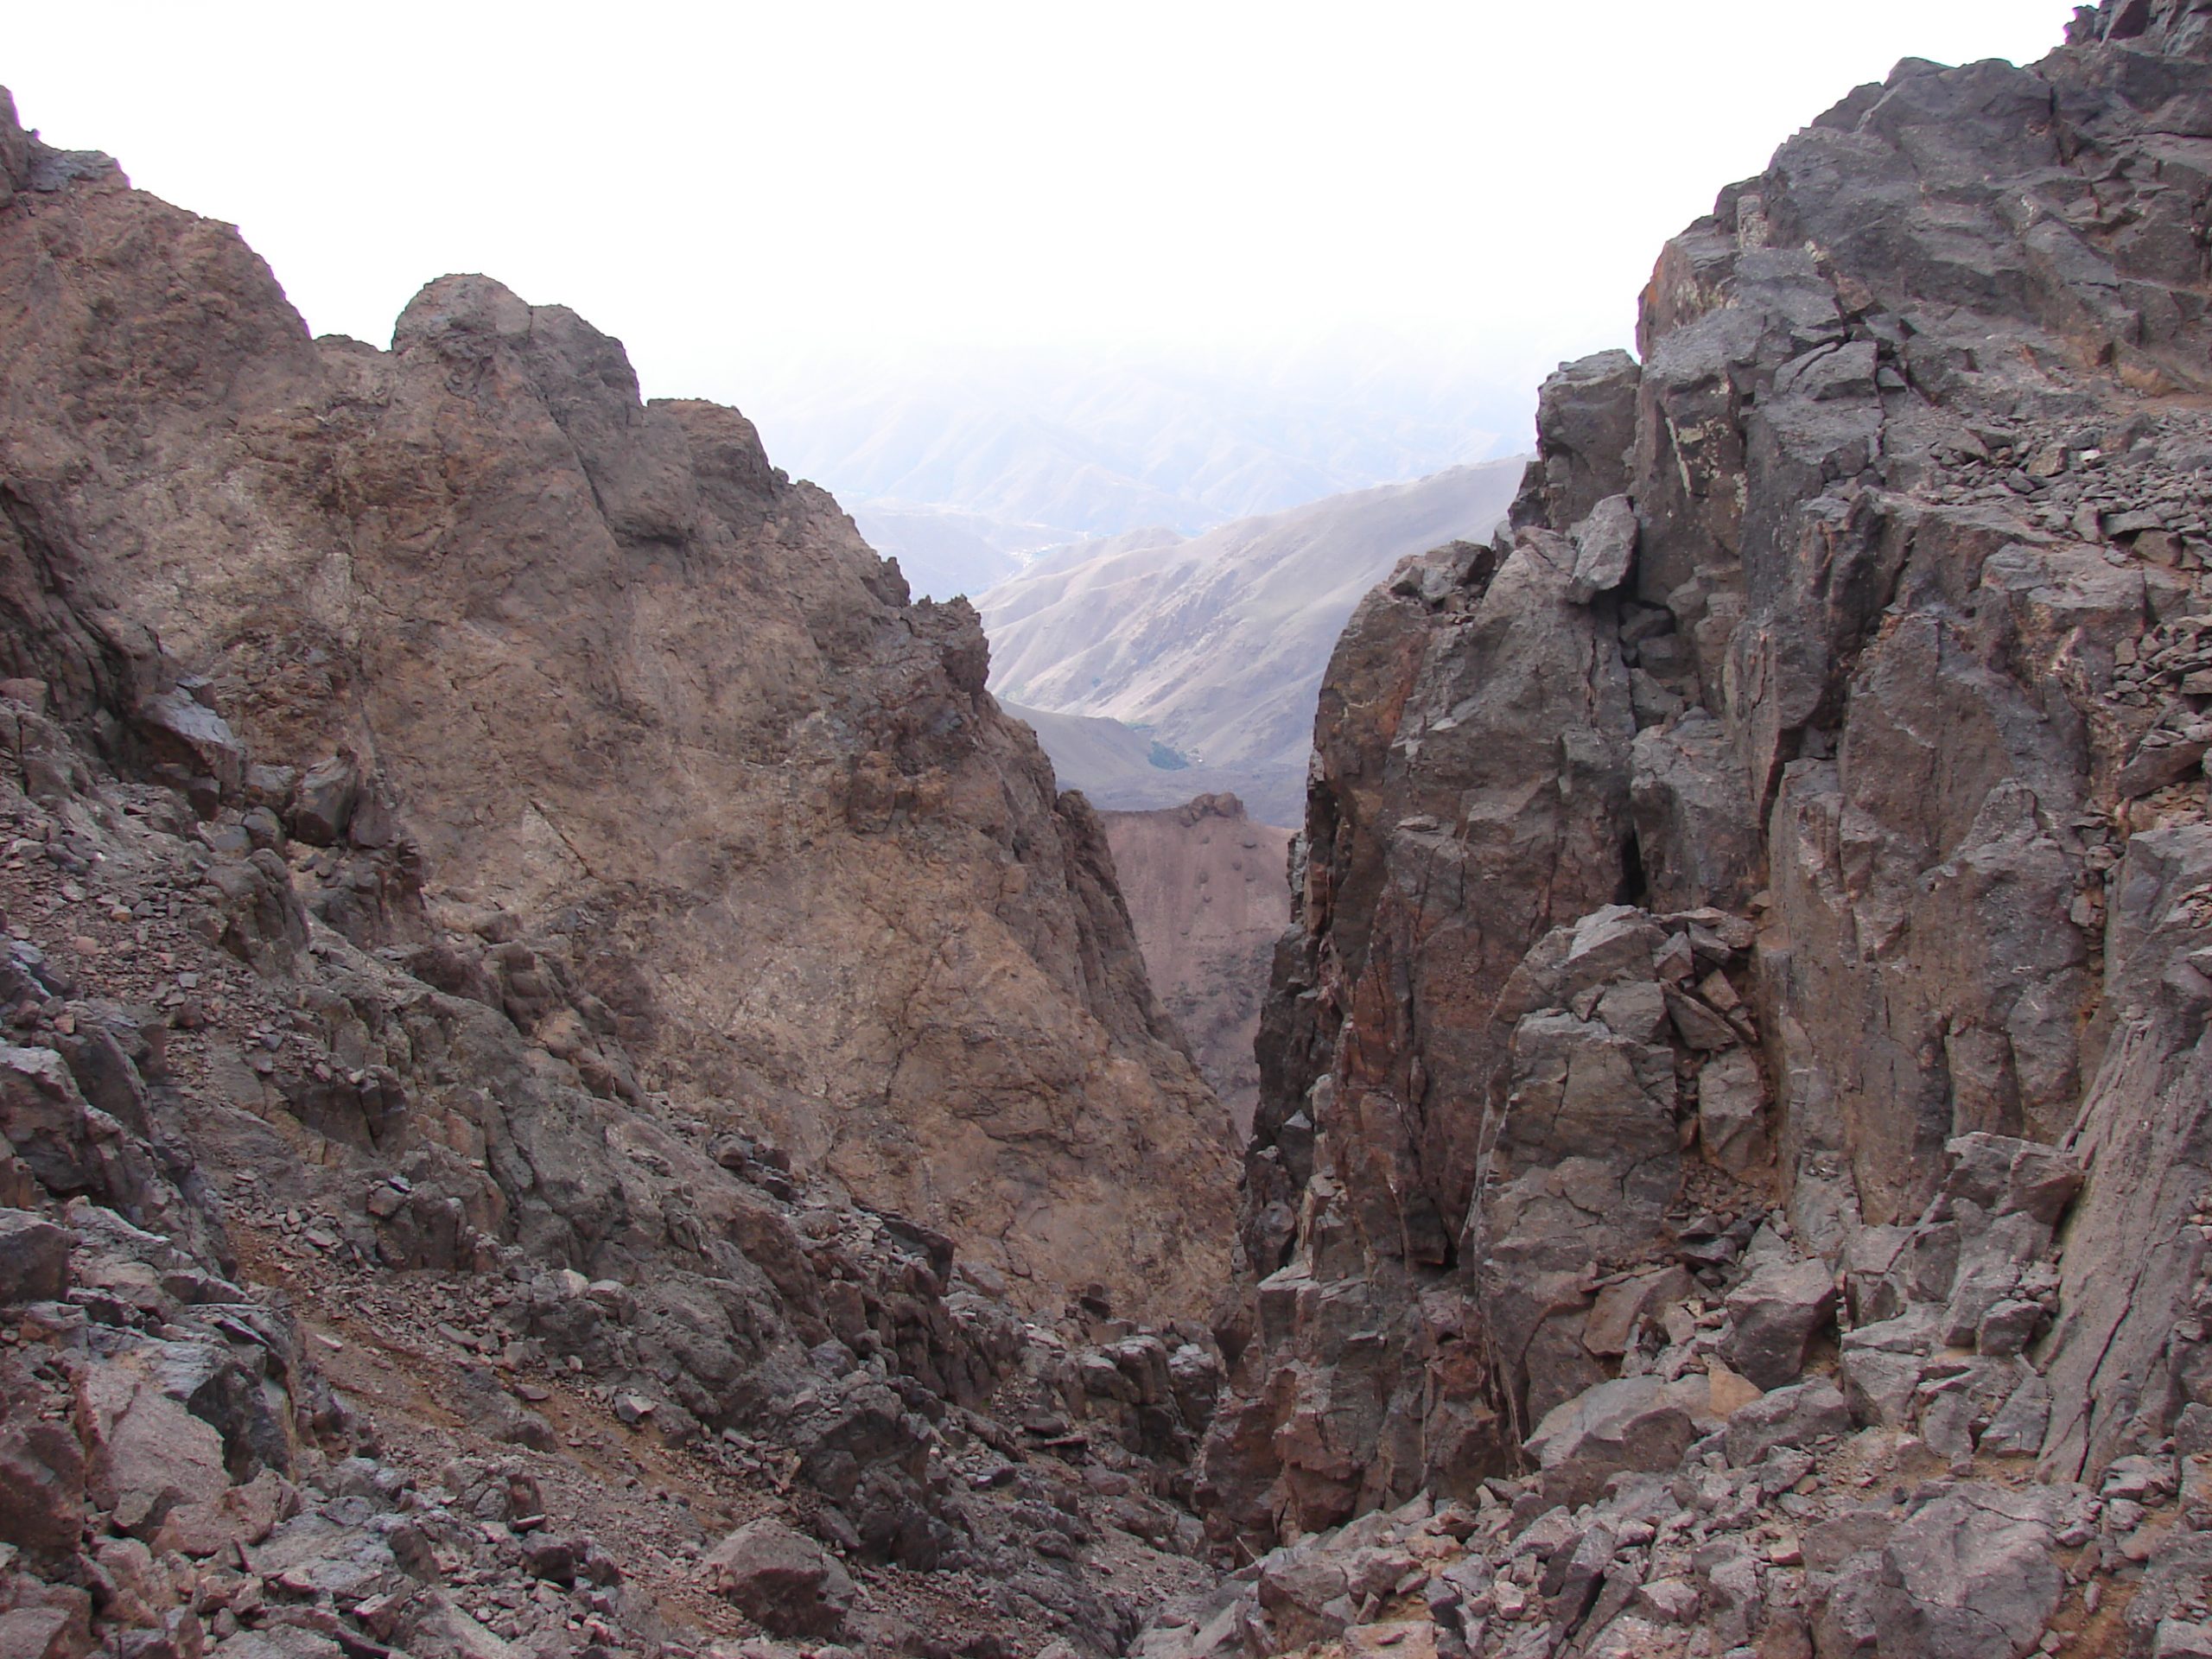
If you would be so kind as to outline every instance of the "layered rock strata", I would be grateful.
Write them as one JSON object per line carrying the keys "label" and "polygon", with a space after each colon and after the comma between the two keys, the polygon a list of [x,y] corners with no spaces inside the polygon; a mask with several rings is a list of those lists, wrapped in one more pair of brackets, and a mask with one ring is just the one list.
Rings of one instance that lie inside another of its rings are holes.
{"label": "layered rock strata", "polygon": [[[1573,1540],[1667,1518],[1599,1509],[1616,1476],[1663,1475],[1697,1539],[1744,1529],[1682,1497],[1739,1408],[1832,1374],[1859,1468],[1932,1449],[1963,1478],[1999,1457],[2049,1483],[2032,1516],[1963,1486],[1829,1562],[1702,1560],[1689,1610],[1737,1607],[1726,1641],[1817,1642],[1821,1653],[2025,1652],[2060,1605],[2050,1551],[2106,1518],[2106,1563],[2166,1562],[2183,1624],[2197,1575],[2137,1491],[2116,1521],[2096,1491],[2116,1471],[2171,1505],[2202,1448],[2205,1017],[2212,1003],[2205,740],[2212,735],[2212,428],[2202,413],[2212,284],[2212,15],[2183,0],[2122,0],[2080,13],[2066,45],[2037,66],[1907,64],[1824,115],[1663,251],[1640,310],[1638,349],[1567,365],[1542,388],[1539,449],[1506,534],[1409,561],[1354,616],[1324,683],[1307,818],[1260,1045],[1263,1086],[1239,1233],[1247,1299],[1222,1331],[1238,1366],[1205,1452],[1200,1492],[1222,1536],[1293,1541],[1388,1504],[1537,1499],[1565,1509]],[[1528,1558],[1590,1590],[1567,1620],[1524,1598],[1472,1650],[1669,1652],[1719,1627],[1651,1635],[1674,1614],[1589,1599],[1674,1572],[1642,1547],[1613,1567],[1573,1566],[1549,1544]],[[1915,1552],[1934,1538],[1980,1562],[1973,1513],[1999,1513],[1993,1549],[2033,1580],[1993,1632],[1954,1607]],[[1293,1649],[1262,1580],[1247,1635],[1248,1651]]]}

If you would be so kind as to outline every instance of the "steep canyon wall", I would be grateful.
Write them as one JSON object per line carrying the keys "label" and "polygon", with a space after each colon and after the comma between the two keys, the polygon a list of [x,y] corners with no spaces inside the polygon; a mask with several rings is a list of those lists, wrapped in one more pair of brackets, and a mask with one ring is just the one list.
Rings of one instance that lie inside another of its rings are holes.
{"label": "steep canyon wall", "polygon": [[[1294,1536],[1421,1491],[1472,1500],[1554,1408],[1648,1363],[1662,1307],[1738,1284],[1751,1243],[1800,1264],[1846,1291],[1846,1329],[1930,1299],[1949,1313],[1921,1355],[1964,1342],[1982,1425],[2018,1393],[2044,1473],[2069,1480],[2164,1441],[2202,1399],[2198,1203],[2206,1181],[2207,739],[2212,737],[2212,434],[2206,238],[2212,213],[2212,15],[2178,0],[2085,10],[2068,45],[2037,67],[1908,63],[1825,114],[1663,250],[1641,307],[1637,348],[1565,366],[1542,389],[1539,448],[1506,533],[1410,561],[1359,607],[1323,688],[1294,929],[1279,948],[1260,1042],[1263,1088],[1241,1222],[1238,1395],[1207,1446],[1205,1489],[1223,1532]],[[1984,1274],[1955,1171],[1976,1146],[2066,1147],[2087,1173],[2054,1246],[2046,1210]],[[1769,1389],[1796,1374],[1807,1336],[1777,1360],[1736,1316],[1715,1356]],[[2000,1300],[2028,1307],[2033,1376],[1975,1321]],[[1900,1249],[1947,1227],[1954,1263],[1899,1291]]]}

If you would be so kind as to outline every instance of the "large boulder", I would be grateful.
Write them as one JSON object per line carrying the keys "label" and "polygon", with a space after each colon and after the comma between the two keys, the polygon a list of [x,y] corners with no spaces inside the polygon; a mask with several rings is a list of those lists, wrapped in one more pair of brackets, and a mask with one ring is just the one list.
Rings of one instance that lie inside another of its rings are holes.
{"label": "large boulder", "polygon": [[78,1427],[92,1455],[87,1486],[99,1506],[111,1510],[131,1499],[134,1510],[156,1522],[180,1503],[213,1503],[230,1487],[222,1435],[163,1389],[157,1350],[103,1361],[89,1368],[79,1387]]}
{"label": "large boulder", "polygon": [[772,1517],[763,1517],[738,1529],[706,1556],[702,1567],[709,1589],[767,1630],[779,1636],[820,1637],[837,1635],[856,1593],[854,1583],[840,1564],[815,1542]]}
{"label": "large boulder", "polygon": [[144,699],[134,712],[134,724],[158,767],[173,769],[176,781],[198,788],[211,786],[222,799],[235,797],[244,783],[246,760],[245,748],[223,717],[179,688]]}
{"label": "large boulder", "polygon": [[1702,1410],[1710,1398],[1709,1386],[1702,1377],[1670,1384],[1648,1376],[1617,1379],[1599,1384],[1550,1411],[1527,1441],[1525,1450],[1539,1462],[1546,1498],[1571,1506],[1595,1500],[1613,1476],[1624,1472],[1662,1472],[1675,1469],[1694,1437],[1694,1413]]}
{"label": "large boulder", "polygon": [[1810,1260],[1763,1264],[1728,1296],[1726,1304],[1732,1327],[1722,1347],[1723,1355],[1735,1369],[1762,1389],[1777,1389],[1795,1380],[1803,1370],[1806,1351],[1815,1334],[1832,1319],[1837,1300],[1832,1273],[1821,1260]]}
{"label": "large boulder", "polygon": [[0,1541],[33,1551],[70,1550],[79,1543],[84,1525],[85,1471],[83,1452],[77,1438],[60,1424],[40,1421],[10,1423],[0,1430]]}
{"label": "large boulder", "polygon": [[2065,1589],[2065,1575],[2054,1558],[2054,1536],[2049,1526],[1995,1489],[1970,1485],[1928,1503],[1895,1529],[1856,1595],[1872,1621],[1878,1655],[1917,1659],[2021,1659],[2035,1649]]}
{"label": "large boulder", "polygon": [[1739,1467],[1758,1464],[1776,1446],[1806,1448],[1816,1440],[1848,1433],[1853,1425],[1845,1396],[1827,1381],[1818,1379],[1775,1390],[1742,1406],[1730,1417],[1725,1446],[1729,1464]]}
{"label": "large boulder", "polygon": [[19,1210],[0,1210],[0,1306],[60,1299],[69,1281],[69,1233],[41,1216]]}
{"label": "large boulder", "polygon": [[89,1649],[79,1617],[64,1608],[49,1605],[16,1607],[0,1614],[0,1659],[76,1659]]}

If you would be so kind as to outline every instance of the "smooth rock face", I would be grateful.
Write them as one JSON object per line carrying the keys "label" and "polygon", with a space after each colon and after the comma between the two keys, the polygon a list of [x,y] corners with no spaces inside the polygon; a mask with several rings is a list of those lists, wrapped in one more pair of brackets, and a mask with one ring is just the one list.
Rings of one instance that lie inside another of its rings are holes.
{"label": "smooth rock face", "polygon": [[1179,807],[1148,812],[1101,811],[1100,815],[1150,982],[1162,1006],[1188,1040],[1203,1072],[1229,1111],[1239,1140],[1249,1135],[1259,1090],[1254,1042],[1273,949],[1288,920],[1288,903],[1283,883],[1290,833],[1252,820],[1236,797],[1201,796]]}
{"label": "smooth rock face", "polygon": [[[561,307],[532,307],[486,276],[442,277],[410,303],[387,353],[343,339],[310,340],[270,273],[232,233],[135,191],[105,162],[49,175],[0,211],[0,287],[22,297],[0,355],[0,450],[24,510],[0,541],[26,593],[57,591],[39,569],[64,569],[100,607],[24,638],[1,670],[47,683],[57,713],[82,715],[96,694],[135,713],[117,737],[207,816],[225,804],[266,806],[302,843],[331,852],[319,908],[391,945],[457,950],[454,983],[487,971],[547,1055],[724,1126],[761,1134],[869,1201],[931,1222],[1035,1299],[1103,1277],[1129,1312],[1203,1306],[1222,1276],[1232,1185],[1225,1119],[1150,997],[1096,821],[983,690],[988,652],[968,606],[915,604],[827,496],[774,470],[742,416],[702,402],[642,402],[620,345]],[[431,922],[409,919],[410,895],[342,874],[400,846]],[[194,678],[141,684],[150,634]],[[555,1018],[548,975],[590,1000],[583,1029]],[[300,950],[271,900],[265,949]],[[36,1169],[51,1141],[17,1146]]]}
{"label": "smooth rock face", "polygon": [[[1240,1235],[1248,1301],[1222,1325],[1237,1363],[1200,1471],[1216,1531],[1258,1543],[1429,1492],[1466,1497],[1601,1390],[1707,1367],[1774,1390],[1833,1365],[1844,1409],[1948,1458],[2035,1456],[2044,1478],[2086,1478],[2212,1416],[2204,1336],[2205,1022],[2212,1001],[2212,848],[2200,742],[2212,742],[2212,425],[2202,415],[2211,284],[2191,215],[2206,176],[2212,28],[2182,0],[2116,0],[2079,16],[2066,47],[2037,66],[1906,64],[1821,117],[1663,250],[1642,303],[1638,349],[1564,366],[1542,389],[1538,452],[1504,534],[1410,561],[1355,613],[1323,683],[1292,934],[1275,956]],[[2038,1537],[1961,1515],[1957,1574],[1993,1586],[1986,1627],[1917,1579],[1798,1624],[1844,1650],[2019,1649],[2049,1612]],[[1739,1440],[1750,1454],[1782,1406],[1754,1401]],[[1693,1287],[1645,1299],[1625,1290],[1671,1267]]]}

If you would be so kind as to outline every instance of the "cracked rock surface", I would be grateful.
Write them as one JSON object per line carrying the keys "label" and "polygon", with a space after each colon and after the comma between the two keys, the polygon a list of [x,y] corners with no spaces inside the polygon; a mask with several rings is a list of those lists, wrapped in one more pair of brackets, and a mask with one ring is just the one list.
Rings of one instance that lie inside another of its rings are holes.
{"label": "cracked rock surface", "polygon": [[1637,347],[1565,365],[1541,390],[1538,451],[1506,531],[1407,562],[1354,615],[1324,682],[1307,814],[1259,1046],[1262,1086],[1238,1231],[1240,1300],[1217,1321],[1233,1369],[1201,1457],[1197,1494],[1213,1534],[1249,1564],[1215,1592],[1166,1609],[1139,1643],[1145,1654],[1903,1655],[2196,1651],[2206,1615],[2204,1454],[2212,1450],[2205,1020],[2212,1007],[2212,836],[2204,764],[2212,700],[2212,11],[2193,0],[2115,0],[2079,11],[2066,44],[2037,66],[1905,64],[1821,117],[1663,250],[1642,303]]}
{"label": "cracked rock surface", "polygon": [[[1204,1305],[1221,1279],[1233,1178],[1225,1118],[1148,992],[1098,822],[984,690],[988,647],[966,604],[916,603],[825,493],[773,469],[742,415],[696,400],[642,401],[621,346],[561,306],[531,306],[483,276],[441,277],[409,304],[385,352],[341,338],[310,340],[269,270],[232,232],[137,191],[102,157],[59,164],[8,112],[0,287],[21,297],[0,340],[0,532],[14,606],[47,623],[14,643],[9,671],[46,680],[65,719],[89,717],[99,693],[145,762],[211,804],[268,805],[315,855],[322,900],[372,944],[444,950],[452,987],[486,988],[552,1058],[773,1138],[800,1169],[941,1229],[1045,1307],[1063,1287],[1106,1278],[1123,1307],[1160,1318]],[[369,886],[359,853],[397,847],[420,910]],[[173,673],[136,671],[156,635]]]}

